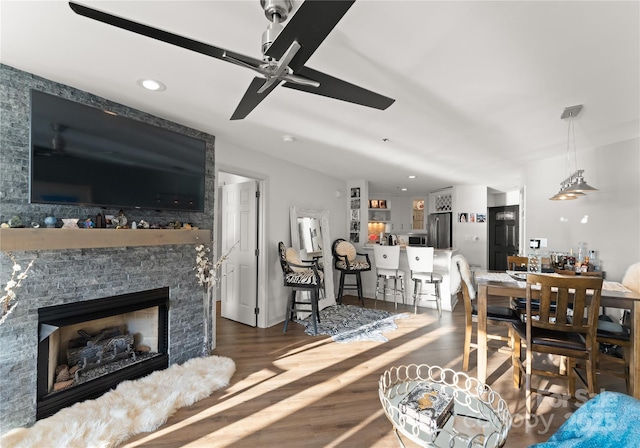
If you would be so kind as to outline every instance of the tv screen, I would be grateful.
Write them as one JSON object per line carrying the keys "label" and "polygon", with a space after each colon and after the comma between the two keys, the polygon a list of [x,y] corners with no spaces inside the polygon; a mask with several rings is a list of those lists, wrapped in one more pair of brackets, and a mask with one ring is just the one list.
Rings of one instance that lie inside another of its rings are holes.
{"label": "tv screen", "polygon": [[32,89],[31,108],[31,156],[30,203],[56,204],[183,211],[204,211],[204,201],[206,141],[128,118]]}

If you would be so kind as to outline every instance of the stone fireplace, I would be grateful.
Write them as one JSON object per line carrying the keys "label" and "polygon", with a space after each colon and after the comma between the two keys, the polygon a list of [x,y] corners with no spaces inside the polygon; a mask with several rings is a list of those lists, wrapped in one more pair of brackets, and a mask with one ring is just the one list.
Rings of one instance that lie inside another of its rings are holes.
{"label": "stone fireplace", "polygon": [[73,403],[97,397],[115,386],[121,381],[139,378],[156,370],[168,367],[168,326],[169,292],[167,287],[86,301],[48,307],[38,309],[37,402],[36,419],[44,418]]}
{"label": "stone fireplace", "polygon": [[[17,307],[0,328],[0,433],[32,424],[48,412],[47,406],[63,394],[47,395],[50,374],[48,369],[41,380],[39,373],[42,362],[37,361],[44,341],[51,338],[72,339],[59,330],[46,329],[41,335],[42,326],[67,327],[67,323],[57,318],[43,317],[42,313],[52,307],[75,305],[89,305],[143,291],[161,290],[166,292],[158,304],[145,304],[143,309],[167,307],[167,312],[159,311],[155,320],[166,319],[157,336],[157,347],[146,334],[143,343],[159,353],[152,361],[165,365],[182,363],[201,354],[203,326],[202,290],[194,276],[195,244],[211,244],[211,231],[214,227],[215,185],[214,136],[31,74],[0,64],[0,109],[2,116],[0,123],[0,222],[6,222],[17,214],[26,224],[37,223],[40,229],[0,229],[0,284],[5,285],[11,264],[4,252],[10,251],[22,266],[35,261],[28,277],[17,293]],[[44,229],[45,216],[86,219],[101,214],[117,214],[119,210],[77,205],[61,205],[33,204],[29,202],[30,144],[30,89],[34,89],[107,110],[141,121],[205,140],[207,144],[204,212],[166,212],[138,209],[123,210],[130,221],[144,221],[165,225],[172,222],[190,223],[201,230]],[[123,321],[109,323],[103,327],[117,326],[128,327],[135,334],[142,332],[128,317]],[[81,385],[61,391],[71,395],[90,386]],[[102,393],[91,390],[88,395]],[[145,374],[137,371],[133,376]]]}

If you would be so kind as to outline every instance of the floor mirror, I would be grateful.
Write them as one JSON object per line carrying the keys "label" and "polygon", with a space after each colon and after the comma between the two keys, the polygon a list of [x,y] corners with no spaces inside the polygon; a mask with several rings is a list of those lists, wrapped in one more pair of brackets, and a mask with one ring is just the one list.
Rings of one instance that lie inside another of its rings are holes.
{"label": "floor mirror", "polygon": [[319,302],[320,309],[336,304],[333,281],[333,269],[329,225],[329,211],[312,210],[300,208],[293,205],[290,209],[291,233],[291,246],[300,252],[301,259],[311,259],[314,257],[319,257],[319,263],[324,272],[325,291]]}

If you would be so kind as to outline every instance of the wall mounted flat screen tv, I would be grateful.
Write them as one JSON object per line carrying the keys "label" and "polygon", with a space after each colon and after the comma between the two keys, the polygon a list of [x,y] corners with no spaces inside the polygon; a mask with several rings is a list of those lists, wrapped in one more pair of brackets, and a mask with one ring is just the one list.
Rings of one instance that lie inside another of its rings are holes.
{"label": "wall mounted flat screen tv", "polygon": [[204,211],[206,141],[128,118],[111,114],[102,110],[38,91],[32,89],[31,108],[31,140],[30,203],[73,205],[182,211]]}

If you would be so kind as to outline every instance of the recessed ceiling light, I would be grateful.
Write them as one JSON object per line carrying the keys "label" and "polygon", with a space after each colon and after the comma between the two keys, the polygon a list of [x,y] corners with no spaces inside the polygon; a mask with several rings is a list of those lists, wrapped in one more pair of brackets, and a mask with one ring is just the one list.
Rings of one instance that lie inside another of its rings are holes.
{"label": "recessed ceiling light", "polygon": [[414,179],[417,177],[414,175],[409,175],[409,177],[408,175],[409,179]]}
{"label": "recessed ceiling light", "polygon": [[153,91],[162,91],[166,90],[166,85],[165,85],[161,82],[157,80],[151,79],[141,79],[137,81],[138,85],[148,90]]}
{"label": "recessed ceiling light", "polygon": [[289,135],[285,135],[282,137],[284,142],[289,143],[294,141],[295,140],[293,136]]}
{"label": "recessed ceiling light", "polygon": [[407,191],[407,188],[402,188],[401,191]]}

